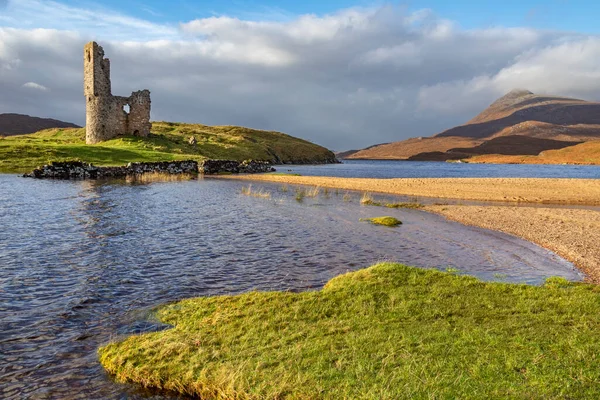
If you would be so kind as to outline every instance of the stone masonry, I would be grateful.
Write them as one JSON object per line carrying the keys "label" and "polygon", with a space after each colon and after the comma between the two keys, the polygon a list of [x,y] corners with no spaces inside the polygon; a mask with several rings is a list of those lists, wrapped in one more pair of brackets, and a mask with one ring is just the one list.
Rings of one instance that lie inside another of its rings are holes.
{"label": "stone masonry", "polygon": [[149,90],[143,90],[131,93],[131,97],[113,96],[111,91],[110,70],[110,60],[104,57],[104,49],[95,42],[90,42],[84,46],[84,92],[86,99],[86,144],[93,144],[107,140],[120,135],[148,136],[151,128],[150,117],[151,102]]}

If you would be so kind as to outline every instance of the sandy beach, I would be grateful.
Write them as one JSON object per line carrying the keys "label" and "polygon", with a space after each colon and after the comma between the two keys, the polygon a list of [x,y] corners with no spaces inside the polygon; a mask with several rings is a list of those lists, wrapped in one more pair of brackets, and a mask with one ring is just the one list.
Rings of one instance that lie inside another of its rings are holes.
{"label": "sandy beach", "polygon": [[571,262],[582,271],[590,282],[600,283],[600,212],[588,209],[539,207],[515,207],[516,202],[527,203],[573,205],[600,205],[600,180],[578,179],[476,178],[383,179],[343,178],[274,175],[243,175],[222,177],[228,179],[238,179],[304,185],[313,185],[351,190],[386,193],[402,195],[485,201],[501,201],[508,202],[506,206],[502,205],[428,205],[425,210],[443,215],[449,219],[465,224],[500,231],[517,236],[551,250]]}
{"label": "sandy beach", "polygon": [[320,177],[281,175],[247,175],[223,176],[219,178],[277,182],[304,185],[313,185],[351,190],[386,193],[401,195],[485,201],[520,202],[527,203],[600,205],[600,180],[590,179],[549,179],[527,178],[410,178],[388,179],[354,178]]}
{"label": "sandy beach", "polygon": [[500,206],[465,206],[451,205],[449,206],[427,206],[426,210],[440,214],[452,220],[465,224],[500,231],[517,236],[537,244],[554,252],[577,266],[586,276],[588,281],[600,284],[600,212],[591,210],[560,208],[530,207]]}

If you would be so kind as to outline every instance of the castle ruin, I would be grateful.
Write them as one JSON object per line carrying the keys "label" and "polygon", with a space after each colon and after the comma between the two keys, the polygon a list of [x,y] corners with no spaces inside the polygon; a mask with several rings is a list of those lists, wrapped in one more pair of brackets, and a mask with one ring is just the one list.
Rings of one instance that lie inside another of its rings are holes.
{"label": "castle ruin", "polygon": [[111,91],[110,70],[110,60],[104,57],[104,49],[95,42],[90,42],[84,46],[84,92],[86,99],[86,144],[93,144],[114,138],[120,135],[148,136],[151,128],[150,117],[151,102],[149,90],[143,90],[131,93],[131,97],[113,96]]}

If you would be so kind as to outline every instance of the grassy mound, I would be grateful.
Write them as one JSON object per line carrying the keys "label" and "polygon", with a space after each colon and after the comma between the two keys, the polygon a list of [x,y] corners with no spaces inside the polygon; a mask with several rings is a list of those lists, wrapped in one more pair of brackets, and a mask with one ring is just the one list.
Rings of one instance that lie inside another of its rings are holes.
{"label": "grassy mound", "polygon": [[[189,159],[201,160],[205,158],[243,160],[247,159],[268,160],[278,163],[298,162],[303,163],[323,162],[334,159],[333,153],[322,147],[301,139],[277,132],[256,130],[247,128],[230,126],[208,126],[197,124],[185,124],[162,122],[153,122],[152,135],[147,138],[124,136],[95,145],[85,145],[85,129],[50,129],[33,134],[0,138],[0,172],[25,172],[52,161],[61,161],[77,159],[99,165],[121,165],[129,162],[178,160]],[[198,144],[192,145],[187,141],[193,135],[196,139]]]}
{"label": "grassy mound", "polygon": [[560,278],[549,279],[544,287],[482,282],[474,278],[392,264],[381,264],[334,278],[321,291],[297,293],[272,292],[191,299],[164,306],[156,311],[159,319],[176,327],[170,330],[137,336],[101,348],[99,352],[101,364],[121,382],[136,382],[148,387],[162,388],[212,399],[342,399],[481,398],[598,398],[600,394],[600,286],[570,283]]}
{"label": "grassy mound", "polygon": [[361,221],[367,221],[373,224],[377,225],[381,225],[389,227],[394,227],[402,224],[403,223],[399,220],[393,217],[387,216],[383,216],[381,217],[377,217],[361,219]]}

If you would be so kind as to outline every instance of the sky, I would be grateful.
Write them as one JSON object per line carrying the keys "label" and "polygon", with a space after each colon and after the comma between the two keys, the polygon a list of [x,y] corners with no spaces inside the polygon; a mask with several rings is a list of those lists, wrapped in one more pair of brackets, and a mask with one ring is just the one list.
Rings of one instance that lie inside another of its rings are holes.
{"label": "sky", "polygon": [[337,150],[355,149],[420,136],[429,136],[469,120],[496,99],[514,88],[600,101],[600,27],[595,16],[600,15],[600,2],[579,0],[513,1],[422,0],[402,1],[277,1],[107,0],[0,0],[0,113],[15,112],[85,124],[85,104],[83,94],[83,45],[93,39],[103,46],[111,64],[113,94],[128,96],[133,90],[150,89],[152,98],[152,119],[218,125],[241,125],[255,128],[282,131]]}

